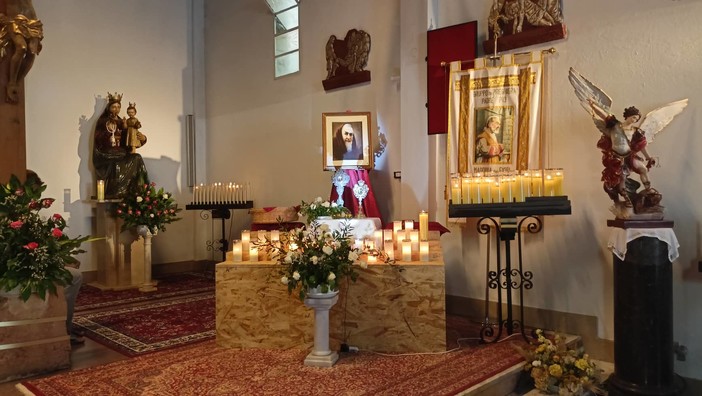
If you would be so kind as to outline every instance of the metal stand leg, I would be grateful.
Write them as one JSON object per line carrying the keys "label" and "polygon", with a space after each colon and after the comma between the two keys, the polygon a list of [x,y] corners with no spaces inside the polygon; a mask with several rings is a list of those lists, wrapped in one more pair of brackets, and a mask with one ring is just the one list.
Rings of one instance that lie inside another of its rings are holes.
{"label": "metal stand leg", "polygon": [[[490,323],[486,320],[481,328],[480,337],[482,342],[496,342],[502,337],[503,327],[507,332],[507,336],[519,331],[524,339],[529,342],[523,323],[524,319],[523,296],[524,289],[531,289],[533,285],[532,281],[533,275],[531,271],[523,271],[521,229],[526,219],[533,221],[526,224],[526,230],[531,233],[538,233],[542,228],[542,222],[538,217],[529,216],[522,218],[518,223],[516,218],[501,218],[499,222],[493,218],[487,217],[481,218],[478,222],[478,232],[487,236],[491,231],[490,221],[494,227],[497,235],[495,246],[497,262],[495,271],[487,271],[487,289],[497,289],[497,323]],[[519,289],[520,315],[518,320],[513,317],[513,289]],[[518,268],[512,268],[511,243],[517,235],[518,257]],[[502,300],[503,293],[506,300],[506,319],[503,315]],[[504,267],[501,258],[501,248],[500,243],[504,243],[504,250],[505,254]]]}
{"label": "metal stand leg", "polygon": [[229,209],[212,209],[212,217],[221,219],[221,232],[220,247],[219,249],[222,253],[222,261],[226,261],[226,252],[228,251],[229,245],[228,241],[226,237],[226,220],[231,218],[231,213]]}

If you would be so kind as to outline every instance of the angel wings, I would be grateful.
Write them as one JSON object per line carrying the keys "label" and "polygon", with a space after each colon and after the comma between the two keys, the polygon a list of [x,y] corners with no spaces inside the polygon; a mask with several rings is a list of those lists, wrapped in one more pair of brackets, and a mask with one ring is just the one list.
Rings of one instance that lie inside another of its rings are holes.
{"label": "angel wings", "polygon": [[[572,68],[569,69],[569,79],[581,104],[591,116],[596,126],[603,133],[596,146],[602,151],[602,163],[604,167],[602,174],[603,188],[614,202],[613,212],[620,218],[632,218],[636,216],[652,219],[662,218],[661,194],[651,187],[648,171],[656,162],[648,153],[646,149],[647,143],[653,141],[655,135],[666,127],[687,105],[687,99],[669,103],[650,112],[642,119],[639,110],[633,106],[625,109],[623,115],[623,121],[619,121],[611,112],[612,100],[607,94]],[[635,181],[628,176],[632,173],[638,173],[641,183]],[[637,190],[642,183],[645,188],[641,191]]]}
{"label": "angel wings", "polygon": [[[581,104],[592,117],[596,125],[601,132],[606,133],[602,128],[606,128],[606,117],[611,115],[610,109],[612,104],[612,100],[607,94],[594,84],[584,77],[574,69],[570,67],[569,74],[569,79]],[[677,115],[687,106],[688,100],[684,99],[662,106],[650,112],[642,119],[638,128],[645,136],[648,142],[652,142],[656,134],[665,128],[672,120]]]}

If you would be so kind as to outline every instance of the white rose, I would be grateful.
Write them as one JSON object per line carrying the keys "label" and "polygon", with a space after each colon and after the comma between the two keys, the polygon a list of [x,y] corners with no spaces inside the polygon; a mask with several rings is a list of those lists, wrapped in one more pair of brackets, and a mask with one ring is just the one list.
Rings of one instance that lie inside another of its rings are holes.
{"label": "white rose", "polygon": [[329,208],[330,207],[330,203],[328,202],[324,202],[320,205],[326,208]]}
{"label": "white rose", "polygon": [[315,198],[315,202],[319,203],[323,202],[322,198],[318,196],[318,197]]}
{"label": "white rose", "polygon": [[359,255],[354,251],[350,251],[348,255],[348,259],[351,261],[356,261],[358,259]]}
{"label": "white rose", "polygon": [[331,205],[332,208],[336,208],[338,206],[336,202],[332,202]]}
{"label": "white rose", "polygon": [[361,260],[359,263],[361,268],[365,268],[364,269],[368,267],[368,265],[366,261],[365,260]]}
{"label": "white rose", "polygon": [[166,201],[169,197],[169,195],[167,194],[163,194],[163,199],[166,199]]}
{"label": "white rose", "polygon": [[292,257],[289,255],[287,255],[284,260],[285,263],[290,264],[292,263]]}
{"label": "white rose", "polygon": [[281,283],[282,283],[287,285],[289,283],[289,279],[285,276],[284,275],[281,279]]}
{"label": "white rose", "polygon": [[330,255],[334,252],[333,251],[332,247],[328,246],[324,246],[322,250],[326,255]]}
{"label": "white rose", "polygon": [[336,275],[332,272],[333,273],[330,273],[327,279],[330,281],[332,281],[336,279]]}
{"label": "white rose", "polygon": [[154,218],[154,214],[153,213],[149,215],[151,216],[149,217]]}
{"label": "white rose", "polygon": [[537,360],[535,360],[532,362],[532,366],[537,367],[541,366],[541,361]]}
{"label": "white rose", "polygon": [[316,265],[318,262],[319,258],[316,256],[312,256],[311,259],[313,265]]}
{"label": "white rose", "polygon": [[143,199],[141,196],[137,196],[136,198],[136,202],[140,203],[141,201],[142,203]]}
{"label": "white rose", "polygon": [[313,203],[314,204],[310,204],[310,209],[312,210],[316,209],[316,205]]}
{"label": "white rose", "polygon": [[292,276],[295,281],[296,279],[296,281],[300,279],[300,276],[299,272],[295,271]]}

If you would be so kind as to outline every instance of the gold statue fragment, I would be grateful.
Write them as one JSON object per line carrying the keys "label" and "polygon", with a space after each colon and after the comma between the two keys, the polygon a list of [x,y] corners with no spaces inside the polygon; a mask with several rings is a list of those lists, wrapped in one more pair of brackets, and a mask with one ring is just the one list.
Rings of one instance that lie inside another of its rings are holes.
{"label": "gold statue fragment", "polygon": [[7,0],[7,14],[0,14],[0,60],[10,55],[10,62],[8,83],[6,89],[8,102],[14,103],[18,101],[19,89],[19,84],[28,73],[32,66],[35,58],[42,49],[41,41],[43,37],[43,26],[37,17],[31,0]]}

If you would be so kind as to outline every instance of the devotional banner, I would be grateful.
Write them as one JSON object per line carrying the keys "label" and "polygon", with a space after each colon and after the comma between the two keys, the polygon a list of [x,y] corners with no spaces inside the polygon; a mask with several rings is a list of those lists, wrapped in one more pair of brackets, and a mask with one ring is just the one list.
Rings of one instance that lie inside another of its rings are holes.
{"label": "devotional banner", "polygon": [[451,64],[449,104],[449,173],[506,172],[541,167],[541,132],[540,107],[541,85],[543,64],[540,52],[526,54],[526,61],[518,64],[511,55],[501,57],[502,65],[494,67],[483,66],[492,60],[480,59],[476,60],[476,69],[461,71],[458,64]]}

